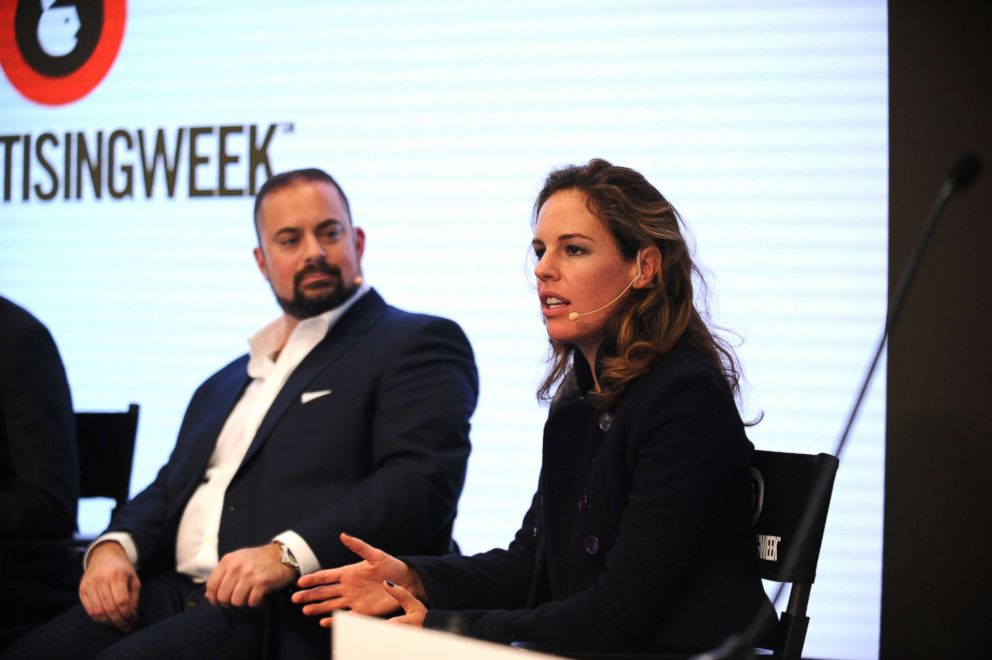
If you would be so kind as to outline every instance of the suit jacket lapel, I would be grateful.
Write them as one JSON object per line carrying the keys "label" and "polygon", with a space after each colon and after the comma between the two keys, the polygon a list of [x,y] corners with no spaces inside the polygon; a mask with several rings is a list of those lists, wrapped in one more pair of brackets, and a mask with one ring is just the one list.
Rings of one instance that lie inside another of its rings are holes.
{"label": "suit jacket lapel", "polygon": [[307,385],[343,355],[357,344],[361,335],[374,325],[385,308],[385,302],[373,288],[358,301],[338,320],[325,337],[303,360],[291,374],[273,402],[262,421],[238,471],[256,454],[289,409],[299,400]]}
{"label": "suit jacket lapel", "polygon": [[181,473],[187,476],[187,480],[183,487],[182,496],[174,499],[184,505],[178,509],[181,513],[189,496],[201,482],[221,431],[235,405],[239,401],[250,381],[247,372],[248,355],[243,357],[227,368],[216,388],[216,393],[209,407],[210,413],[199,422],[196,431],[196,438],[210,438],[210,441],[190,443],[191,451],[184,461]]}

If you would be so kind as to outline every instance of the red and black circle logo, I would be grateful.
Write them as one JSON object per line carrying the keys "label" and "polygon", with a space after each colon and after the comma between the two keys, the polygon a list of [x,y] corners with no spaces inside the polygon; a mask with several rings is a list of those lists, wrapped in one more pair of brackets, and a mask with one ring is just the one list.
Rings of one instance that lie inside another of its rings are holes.
{"label": "red and black circle logo", "polygon": [[47,105],[62,105],[78,100],[90,92],[103,80],[117,56],[123,38],[126,15],[126,0],[17,0],[0,4],[0,65],[15,88],[28,99]]}

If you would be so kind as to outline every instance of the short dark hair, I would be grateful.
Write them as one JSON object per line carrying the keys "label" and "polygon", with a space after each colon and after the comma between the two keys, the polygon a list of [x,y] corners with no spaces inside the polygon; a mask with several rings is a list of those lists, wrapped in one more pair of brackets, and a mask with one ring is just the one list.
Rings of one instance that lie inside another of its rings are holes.
{"label": "short dark hair", "polygon": [[326,172],[318,168],[305,168],[285,172],[274,175],[265,182],[258,191],[255,198],[253,218],[259,243],[261,242],[258,220],[261,204],[265,197],[274,192],[287,188],[292,185],[301,182],[323,182],[331,184],[338,192],[344,203],[348,216],[348,220],[351,225],[351,210],[347,196],[336,180]]}

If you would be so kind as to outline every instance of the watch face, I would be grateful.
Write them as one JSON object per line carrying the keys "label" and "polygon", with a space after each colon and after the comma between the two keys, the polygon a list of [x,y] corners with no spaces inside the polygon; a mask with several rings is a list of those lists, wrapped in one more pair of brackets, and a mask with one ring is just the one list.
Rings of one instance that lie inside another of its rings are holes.
{"label": "watch face", "polygon": [[281,553],[280,559],[281,563],[292,569],[294,572],[299,573],[301,572],[299,564],[289,547],[280,543]]}

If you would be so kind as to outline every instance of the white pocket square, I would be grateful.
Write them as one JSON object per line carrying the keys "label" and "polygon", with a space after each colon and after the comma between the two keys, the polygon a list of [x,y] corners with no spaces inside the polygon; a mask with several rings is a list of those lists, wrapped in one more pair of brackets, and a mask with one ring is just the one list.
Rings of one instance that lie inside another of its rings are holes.
{"label": "white pocket square", "polygon": [[302,393],[301,398],[301,403],[305,404],[316,399],[332,393],[332,390],[328,389],[326,390],[322,390],[310,392],[306,392]]}

